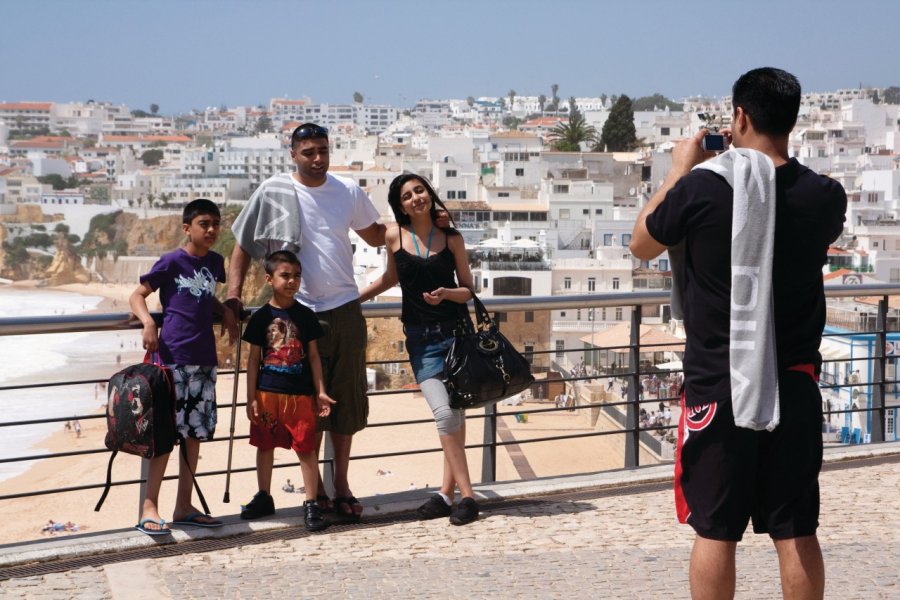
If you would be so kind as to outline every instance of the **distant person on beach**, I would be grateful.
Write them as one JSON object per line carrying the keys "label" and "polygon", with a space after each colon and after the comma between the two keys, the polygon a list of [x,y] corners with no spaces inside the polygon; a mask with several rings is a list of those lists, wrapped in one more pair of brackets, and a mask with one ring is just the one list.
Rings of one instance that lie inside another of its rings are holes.
{"label": "distant person on beach", "polygon": [[[406,337],[406,346],[415,378],[433,413],[444,454],[443,482],[439,491],[418,508],[418,515],[424,519],[447,517],[453,525],[467,524],[479,518],[479,507],[474,498],[465,451],[465,415],[463,410],[451,408],[447,390],[441,379],[446,354],[454,339],[454,331],[463,323],[471,327],[466,303],[472,296],[473,280],[462,235],[451,227],[442,227],[438,222],[438,209],[446,209],[430,183],[417,175],[404,173],[390,182],[388,200],[397,224],[389,228],[385,236],[387,248],[387,267],[383,275],[364,289],[360,298],[368,300],[399,283],[402,291],[402,320]],[[452,506],[457,485],[462,497],[454,510]]]}
{"label": "distant person on beach", "polygon": [[82,428],[80,423],[77,419],[73,421],[72,426],[75,432],[77,438],[81,438]]}
{"label": "distant person on beach", "polygon": [[[736,583],[736,548],[751,521],[754,533],[771,536],[778,558],[784,598],[823,598],[826,573],[817,534],[820,510],[819,474],[823,455],[821,394],[817,383],[822,363],[819,348],[827,315],[822,272],[830,245],[842,234],[847,197],[839,182],[813,172],[790,156],[790,137],[801,105],[801,87],[795,76],[776,68],[758,68],[743,74],[733,85],[731,126],[722,139],[707,137],[707,129],[673,147],[669,174],[638,216],[630,246],[635,257],[647,261],[669,249],[673,274],[673,305],[682,304],[686,341],[675,480],[676,516],[695,530],[689,577],[693,598],[734,598]],[[705,151],[705,140],[735,147],[718,155]]]}
{"label": "distant person on beach", "polygon": [[[205,199],[197,199],[184,206],[182,230],[188,238],[184,246],[159,258],[148,273],[140,277],[140,283],[129,299],[132,311],[143,325],[143,348],[151,353],[159,352],[160,361],[172,369],[176,392],[176,425],[178,434],[187,448],[188,464],[181,458],[173,523],[209,527],[221,526],[222,522],[196,509],[192,502],[192,472],[196,472],[201,440],[212,440],[217,420],[215,391],[217,358],[213,325],[213,313],[220,314],[223,319],[223,335],[226,330],[231,343],[238,335],[233,313],[222,305],[215,296],[216,284],[225,282],[224,258],[210,249],[218,238],[220,227],[220,211],[214,203]],[[168,454],[151,459],[145,496],[138,529],[151,535],[158,535],[168,531],[168,525],[159,515],[158,496],[168,460]],[[147,307],[146,298],[158,289],[163,310],[163,323],[160,333]]]}
{"label": "distant person on beach", "polygon": [[274,514],[275,510],[271,487],[275,447],[293,449],[299,459],[306,500],[303,505],[305,526],[308,531],[320,531],[328,526],[317,501],[319,476],[316,431],[316,418],[329,416],[333,402],[326,392],[317,343],[324,333],[313,311],[297,302],[294,297],[301,283],[301,263],[291,251],[275,251],[265,259],[266,282],[272,287],[272,299],[251,316],[243,337],[250,345],[247,373],[247,414],[250,421],[250,444],[257,448],[256,457],[258,492],[241,510],[241,519],[254,519]]}

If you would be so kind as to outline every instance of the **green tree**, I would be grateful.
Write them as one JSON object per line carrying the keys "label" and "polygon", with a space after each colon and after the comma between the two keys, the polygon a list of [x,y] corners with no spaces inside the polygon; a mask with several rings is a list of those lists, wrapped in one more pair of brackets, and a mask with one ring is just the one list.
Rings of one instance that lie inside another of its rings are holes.
{"label": "green tree", "polygon": [[503,125],[511,130],[517,130],[518,126],[521,122],[519,118],[509,115],[503,119]]}
{"label": "green tree", "polygon": [[131,115],[136,118],[144,118],[152,116],[151,114],[143,110],[139,109],[136,109],[131,111]]}
{"label": "green tree", "polygon": [[599,142],[595,148],[596,151],[604,151],[613,152],[630,151],[636,148],[638,144],[634,122],[632,103],[628,95],[623,95],[617,98],[603,127]]}
{"label": "green tree", "polygon": [[158,165],[161,161],[164,154],[162,150],[156,149],[147,149],[140,157],[145,166],[154,166]]}
{"label": "green tree", "polygon": [[557,95],[559,87],[560,86],[555,83],[551,85],[551,102],[549,108],[551,110],[558,113],[559,107],[559,99]]}
{"label": "green tree", "polygon": [[594,143],[597,133],[594,127],[587,124],[583,116],[576,108],[570,115],[568,121],[560,123],[551,129],[548,136],[551,142],[551,147],[553,150],[566,152],[576,152],[581,151],[581,142]]}
{"label": "green tree", "polygon": [[507,94],[509,98],[509,109],[512,113],[512,111],[514,107],[514,102],[516,95],[517,97],[517,93],[514,89],[510,89]]}
{"label": "green tree", "polygon": [[360,104],[364,102],[364,97],[362,93],[355,91],[353,94],[353,99],[354,103]]}
{"label": "green tree", "polygon": [[543,116],[544,109],[546,105],[547,98],[544,94],[540,94],[538,97],[538,102],[540,111],[542,116]]}
{"label": "green tree", "polygon": [[470,108],[474,106],[474,104],[475,100],[473,96],[468,96],[466,100],[468,105]]}
{"label": "green tree", "polygon": [[255,128],[256,133],[261,133],[266,132],[271,130],[272,126],[272,122],[267,113],[263,113],[261,117],[257,120]]}
{"label": "green tree", "polygon": [[568,104],[571,115],[572,114],[578,110],[577,108],[577,104],[576,99],[574,96],[570,96],[568,100]]}
{"label": "green tree", "polygon": [[888,104],[900,104],[900,87],[892,86],[885,89],[883,95],[882,102]]}
{"label": "green tree", "polygon": [[149,108],[152,115],[157,115],[159,110],[159,105],[155,103],[151,103]]}
{"label": "green tree", "polygon": [[43,184],[50,184],[53,190],[61,190],[66,189],[66,179],[58,174],[51,174],[37,177],[38,181]]}
{"label": "green tree", "polygon": [[652,95],[638,98],[633,101],[632,105],[633,111],[647,111],[655,109],[653,108],[662,109],[667,107],[672,111],[679,111],[683,110],[683,104],[677,103],[657,92]]}

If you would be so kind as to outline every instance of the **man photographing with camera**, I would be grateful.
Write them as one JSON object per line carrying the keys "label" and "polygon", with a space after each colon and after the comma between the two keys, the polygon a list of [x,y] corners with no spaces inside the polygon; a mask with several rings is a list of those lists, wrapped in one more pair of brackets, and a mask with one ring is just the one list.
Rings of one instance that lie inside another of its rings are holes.
{"label": "man photographing with camera", "polygon": [[763,68],[747,72],[734,83],[732,126],[721,132],[734,148],[721,154],[704,150],[705,129],[674,147],[671,172],[637,218],[630,247],[635,256],[646,261],[669,249],[673,272],[673,315],[682,309],[687,336],[675,476],[676,509],[680,522],[691,525],[696,533],[689,572],[693,598],[734,598],[736,547],[751,520],[754,533],[767,533],[775,543],[784,598],[823,598],[824,566],[816,534],[819,512],[818,476],[822,463],[821,398],[817,383],[822,361],[818,350],[825,321],[825,301],[822,274],[828,247],[842,232],[847,195],[837,182],[816,174],[788,156],[789,135],[796,122],[801,96],[799,81],[781,69]]}

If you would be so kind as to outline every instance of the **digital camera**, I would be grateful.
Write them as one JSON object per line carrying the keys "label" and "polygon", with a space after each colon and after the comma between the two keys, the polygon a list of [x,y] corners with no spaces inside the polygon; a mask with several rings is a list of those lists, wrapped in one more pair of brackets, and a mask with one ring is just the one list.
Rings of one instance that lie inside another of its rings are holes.
{"label": "digital camera", "polygon": [[721,152],[726,150],[726,140],[724,134],[718,133],[718,131],[714,129],[710,129],[706,135],[702,138],[701,147],[704,152]]}

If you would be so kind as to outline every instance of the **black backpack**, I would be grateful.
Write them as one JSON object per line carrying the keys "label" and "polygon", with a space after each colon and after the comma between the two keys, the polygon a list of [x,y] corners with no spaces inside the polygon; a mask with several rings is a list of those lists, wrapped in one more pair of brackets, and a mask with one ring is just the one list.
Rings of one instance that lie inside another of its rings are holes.
{"label": "black backpack", "polygon": [[[149,353],[143,363],[129,366],[110,377],[107,388],[108,401],[106,413],[107,431],[104,444],[112,452],[108,464],[106,485],[94,511],[99,511],[111,487],[111,472],[113,461],[119,451],[149,459],[170,453],[179,437],[175,422],[175,391],[171,371],[160,364],[151,362]],[[209,513],[206,502],[194,477],[194,485],[205,511]],[[182,457],[187,462],[185,445],[181,443]]]}

